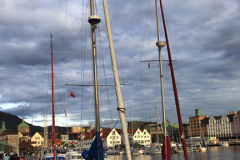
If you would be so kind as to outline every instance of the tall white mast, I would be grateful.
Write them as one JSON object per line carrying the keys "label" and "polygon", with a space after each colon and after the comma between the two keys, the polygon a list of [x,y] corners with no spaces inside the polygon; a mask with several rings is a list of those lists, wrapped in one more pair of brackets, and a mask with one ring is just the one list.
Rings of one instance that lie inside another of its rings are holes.
{"label": "tall white mast", "polygon": [[[166,142],[166,133],[167,135],[166,130],[165,110],[164,93],[163,80],[162,65],[161,50],[165,45],[166,43],[164,41],[160,41],[160,37],[159,24],[158,7],[158,5],[157,0],[155,0],[156,12],[156,18],[157,28],[157,32],[158,40],[156,44],[158,48],[159,58],[160,75],[161,91],[162,108],[163,120],[163,127],[164,139]],[[166,152],[166,147],[165,148],[165,154]],[[164,144],[166,145],[166,143]]]}
{"label": "tall white mast", "polygon": [[126,152],[127,152],[127,156],[128,160],[131,160],[131,154],[130,150],[129,141],[126,124],[125,115],[125,109],[124,107],[122,95],[120,87],[119,79],[118,75],[117,66],[115,55],[114,47],[113,43],[111,30],[108,9],[106,0],[103,0],[103,5],[105,14],[105,18],[107,30],[108,35],[109,45],[111,57],[113,73],[114,74],[115,86],[116,93],[118,106],[117,108],[119,112],[119,116],[121,121],[121,124],[123,132],[125,144]]}

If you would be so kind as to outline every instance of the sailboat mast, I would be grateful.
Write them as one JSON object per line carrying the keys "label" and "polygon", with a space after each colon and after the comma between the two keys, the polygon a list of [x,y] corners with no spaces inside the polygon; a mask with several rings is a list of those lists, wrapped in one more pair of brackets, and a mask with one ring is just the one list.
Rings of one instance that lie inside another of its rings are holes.
{"label": "sailboat mast", "polygon": [[[164,145],[167,146],[166,141],[167,132],[166,130],[166,126],[165,109],[164,93],[163,74],[162,67],[162,63],[161,50],[165,45],[166,43],[164,41],[160,41],[160,37],[159,24],[159,20],[158,5],[157,0],[155,0],[156,14],[157,31],[158,38],[158,42],[156,44],[157,48],[158,46],[159,59],[160,75],[161,91],[162,110],[163,118],[163,127],[164,141],[165,141]],[[163,147],[165,148],[164,152],[166,153],[164,155],[168,154],[167,153],[167,147]],[[165,155],[164,157],[166,158]]]}
{"label": "sailboat mast", "polygon": [[52,33],[51,36],[51,69],[52,85],[52,134],[53,132],[52,136],[53,140],[52,145],[53,143],[54,160],[55,160],[55,146],[56,148],[55,143],[55,122],[54,107],[54,84],[53,69],[53,48],[52,37]]}
{"label": "sailboat mast", "polygon": [[162,15],[163,25],[165,33],[166,43],[167,43],[167,47],[169,62],[171,73],[173,87],[175,99],[176,107],[178,118],[179,126],[180,130],[181,138],[182,143],[184,152],[185,160],[188,160],[187,152],[186,148],[185,137],[183,130],[181,115],[180,110],[180,106],[179,104],[177,91],[175,79],[173,68],[171,55],[170,50],[168,38],[167,33],[165,21],[163,9],[162,5],[162,1],[160,0],[159,0],[160,2],[161,11]]}
{"label": "sailboat mast", "polygon": [[110,52],[111,56],[112,66],[114,76],[115,84],[115,88],[117,99],[118,106],[117,109],[119,111],[119,115],[121,122],[122,130],[123,132],[127,157],[128,160],[132,160],[131,155],[129,141],[126,124],[125,115],[125,110],[123,102],[123,99],[120,86],[119,79],[118,75],[117,66],[115,55],[114,47],[113,43],[111,30],[108,9],[106,0],[103,0],[103,5],[105,14],[105,18],[107,30],[109,43]]}
{"label": "sailboat mast", "polygon": [[159,147],[159,139],[158,126],[157,113],[157,106],[155,106],[156,120],[157,125],[156,130],[157,131],[156,138],[158,145]]}
{"label": "sailboat mast", "polygon": [[96,131],[97,147],[98,158],[99,160],[101,156],[100,155],[99,148],[100,150],[100,127],[99,104],[98,88],[97,69],[97,63],[96,46],[96,38],[95,31],[97,28],[96,24],[100,22],[100,17],[95,15],[94,14],[94,9],[93,0],[90,0],[90,13],[91,15],[89,19],[89,23],[91,24],[92,38],[92,45],[93,63],[93,67],[94,85],[95,103],[95,115]]}

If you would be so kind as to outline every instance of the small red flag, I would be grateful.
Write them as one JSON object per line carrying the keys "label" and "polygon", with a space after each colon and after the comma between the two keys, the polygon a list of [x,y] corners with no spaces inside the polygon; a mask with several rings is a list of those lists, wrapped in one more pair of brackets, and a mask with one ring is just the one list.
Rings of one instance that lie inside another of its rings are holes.
{"label": "small red flag", "polygon": [[150,68],[150,63],[149,61],[148,68]]}
{"label": "small red flag", "polygon": [[170,64],[169,62],[167,68],[169,68]]}
{"label": "small red flag", "polygon": [[71,97],[75,98],[74,89],[73,89],[70,95]]}

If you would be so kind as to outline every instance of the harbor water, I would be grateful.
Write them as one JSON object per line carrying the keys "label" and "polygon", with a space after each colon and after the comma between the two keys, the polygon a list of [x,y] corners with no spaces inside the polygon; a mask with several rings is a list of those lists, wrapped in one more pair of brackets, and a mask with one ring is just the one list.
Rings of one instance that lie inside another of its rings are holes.
{"label": "harbor water", "polygon": [[[232,146],[226,147],[222,146],[208,147],[206,152],[196,152],[188,153],[188,159],[191,160],[240,160],[240,145],[234,145],[236,146]],[[132,159],[135,160],[162,160],[161,155],[141,155],[137,156],[132,156]],[[127,160],[127,159],[126,155],[120,155],[122,156],[116,155],[109,155],[108,158],[110,158],[112,160]],[[180,154],[172,154],[171,156],[171,160],[184,160],[184,154],[182,153]]]}

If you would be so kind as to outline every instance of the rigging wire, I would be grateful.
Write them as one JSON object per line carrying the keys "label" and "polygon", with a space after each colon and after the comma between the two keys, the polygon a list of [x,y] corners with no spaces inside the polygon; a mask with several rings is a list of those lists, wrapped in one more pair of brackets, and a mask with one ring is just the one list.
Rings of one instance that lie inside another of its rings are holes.
{"label": "rigging wire", "polygon": [[[142,58],[143,48],[144,48],[145,36],[146,31],[147,21],[149,9],[149,1],[148,4],[147,10],[145,23],[144,32],[142,43],[141,51],[140,62]],[[140,64],[140,71],[141,85],[141,92],[142,106],[142,120],[144,118],[143,115],[144,112],[143,111],[144,102],[143,101],[143,96],[142,89],[143,91],[142,87],[143,89],[142,84],[142,76],[141,65],[141,61]]]}

